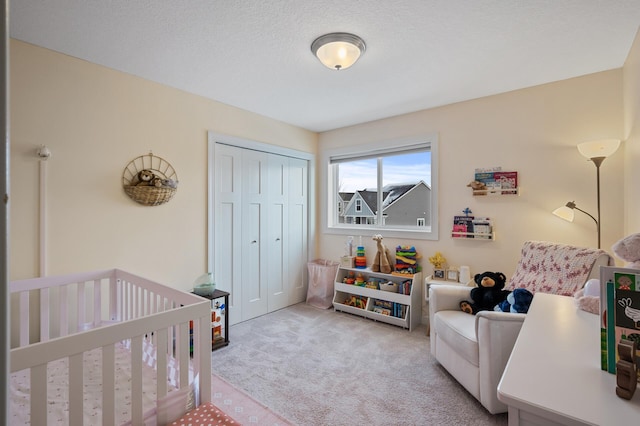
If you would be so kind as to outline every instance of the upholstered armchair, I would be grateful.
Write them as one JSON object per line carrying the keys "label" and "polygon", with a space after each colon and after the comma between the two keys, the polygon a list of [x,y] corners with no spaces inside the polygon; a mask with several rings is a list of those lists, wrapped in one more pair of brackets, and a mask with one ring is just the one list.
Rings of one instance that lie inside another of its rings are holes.
{"label": "upholstered armchair", "polygon": [[[461,311],[459,305],[461,300],[470,300],[471,287],[441,285],[429,287],[429,318],[431,330],[430,345],[431,353],[441,365],[489,411],[494,414],[507,411],[507,406],[497,399],[497,387],[520,330],[526,314],[491,311],[482,311],[472,315]],[[599,278],[599,266],[613,265],[613,259],[604,250],[578,247],[546,242],[527,241],[523,245],[515,273],[507,283],[506,289],[525,288],[533,293],[540,292],[571,296],[591,278]]]}

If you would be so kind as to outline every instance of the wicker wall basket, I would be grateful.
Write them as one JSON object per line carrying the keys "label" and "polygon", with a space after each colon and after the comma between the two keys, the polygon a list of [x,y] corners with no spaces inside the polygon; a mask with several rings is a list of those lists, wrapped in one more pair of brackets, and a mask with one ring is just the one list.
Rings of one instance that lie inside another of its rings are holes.
{"label": "wicker wall basket", "polygon": [[124,192],[133,200],[138,203],[148,206],[155,206],[164,204],[171,200],[177,191],[177,186],[178,182],[177,175],[172,165],[162,158],[154,155],[151,153],[137,157],[126,166],[123,172],[122,179]]}

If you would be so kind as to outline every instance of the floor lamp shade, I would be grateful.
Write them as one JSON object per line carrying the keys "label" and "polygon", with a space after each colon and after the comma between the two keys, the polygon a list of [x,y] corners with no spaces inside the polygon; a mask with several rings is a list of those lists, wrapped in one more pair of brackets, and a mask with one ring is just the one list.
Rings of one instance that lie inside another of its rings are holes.
{"label": "floor lamp shade", "polygon": [[611,155],[616,152],[620,144],[620,140],[616,139],[604,139],[600,140],[597,140],[580,143],[577,147],[580,153],[585,157],[589,159],[598,158],[605,158]]}
{"label": "floor lamp shade", "polygon": [[563,206],[558,208],[553,211],[553,214],[567,221],[572,222],[573,222],[574,218],[574,210],[566,206]]}

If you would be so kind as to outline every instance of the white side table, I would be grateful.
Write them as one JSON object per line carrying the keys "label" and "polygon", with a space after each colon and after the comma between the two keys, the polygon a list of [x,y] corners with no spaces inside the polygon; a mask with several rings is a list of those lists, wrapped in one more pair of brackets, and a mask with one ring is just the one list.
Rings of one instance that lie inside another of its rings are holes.
{"label": "white side table", "polygon": [[471,279],[466,283],[462,283],[454,281],[450,281],[438,279],[434,279],[432,275],[430,275],[425,278],[424,285],[424,292],[426,304],[427,325],[426,330],[426,335],[429,336],[430,334],[430,325],[428,321],[429,307],[429,290],[430,286],[435,285],[443,285],[466,286],[474,286],[475,282]]}

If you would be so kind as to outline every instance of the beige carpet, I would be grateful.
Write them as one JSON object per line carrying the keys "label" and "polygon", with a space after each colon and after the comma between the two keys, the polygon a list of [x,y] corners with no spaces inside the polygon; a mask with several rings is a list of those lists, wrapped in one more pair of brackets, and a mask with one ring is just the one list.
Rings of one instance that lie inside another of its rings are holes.
{"label": "beige carpet", "polygon": [[212,352],[212,365],[214,373],[245,392],[295,425],[507,425],[507,414],[492,416],[450,376],[429,354],[429,342],[424,326],[412,331],[347,314],[315,308],[303,303],[230,327],[230,346]]}

